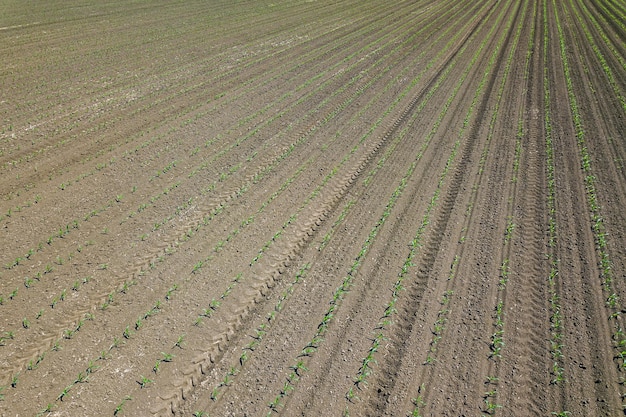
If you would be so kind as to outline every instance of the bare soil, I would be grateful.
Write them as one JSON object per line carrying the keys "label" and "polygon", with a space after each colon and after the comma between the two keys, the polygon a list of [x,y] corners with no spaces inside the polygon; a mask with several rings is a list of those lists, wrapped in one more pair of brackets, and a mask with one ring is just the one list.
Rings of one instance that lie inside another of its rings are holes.
{"label": "bare soil", "polygon": [[37,4],[7,0],[0,14],[0,334],[0,416],[481,416],[615,416],[624,414],[626,267],[626,46],[625,4],[610,0],[422,1],[331,0],[98,2],[90,0],[53,1]]}

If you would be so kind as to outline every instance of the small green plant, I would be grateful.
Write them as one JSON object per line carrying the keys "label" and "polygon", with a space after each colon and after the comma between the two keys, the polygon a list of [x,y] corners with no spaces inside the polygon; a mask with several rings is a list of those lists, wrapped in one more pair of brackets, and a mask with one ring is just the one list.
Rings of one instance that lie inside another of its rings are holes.
{"label": "small green plant", "polygon": [[88,378],[89,378],[88,374],[81,372],[79,372],[75,381],[74,380],[75,385],[77,383],[82,383],[87,382]]}
{"label": "small green plant", "polygon": [[502,405],[497,404],[493,402],[488,398],[486,398],[485,401],[485,409],[484,411],[491,415],[495,413],[498,408],[502,408]]}
{"label": "small green plant", "polygon": [[203,262],[202,261],[198,261],[194,266],[192,273],[196,273],[197,272],[202,268],[203,264]]}
{"label": "small green plant", "polygon": [[184,342],[185,335],[183,334],[178,337],[176,343],[175,341],[174,347],[177,347],[182,349],[182,346]]}
{"label": "small green plant", "polygon": [[169,301],[171,298],[173,293],[177,290],[178,290],[178,286],[179,285],[175,284],[167,291],[165,298],[165,299]]}
{"label": "small green plant", "polygon": [[26,318],[24,318],[22,322],[22,325],[24,329],[26,329],[30,328],[30,321]]}
{"label": "small green plant", "polygon": [[240,357],[239,361],[241,366],[248,360],[247,352],[245,351],[243,351]]}
{"label": "small green plant", "polygon": [[154,381],[150,379],[143,376],[140,376],[140,380],[138,382],[140,386],[142,389],[147,387],[147,386],[153,382]]}
{"label": "small green plant", "polygon": [[126,326],[126,327],[123,332],[123,337],[126,339],[130,339],[132,335],[132,331],[131,333],[129,326]]}
{"label": "small green plant", "polygon": [[121,346],[122,342],[118,337],[114,337],[112,345],[111,344],[110,349],[117,348],[119,348]]}
{"label": "small green plant", "polygon": [[304,361],[300,360],[294,365],[290,367],[296,374],[297,376],[301,376],[301,372],[305,372],[309,369],[305,366]]}
{"label": "small green plant", "polygon": [[225,375],[221,383],[220,382],[220,386],[227,386],[231,383],[232,379],[231,376],[227,374],[228,375]]}
{"label": "small green plant", "polygon": [[57,400],[63,401],[66,396],[67,396],[69,392],[72,387],[72,385],[68,385],[68,386],[64,388],[62,392],[58,395]]}
{"label": "small green plant", "polygon": [[122,412],[123,411],[123,407],[126,402],[133,399],[131,398],[133,397],[128,396],[124,398],[121,403],[117,405],[114,411],[114,416],[116,416]]}
{"label": "small green plant", "polygon": [[494,376],[487,376],[487,383],[495,384],[499,382],[499,378]]}
{"label": "small green plant", "polygon": [[86,371],[88,374],[92,374],[100,368],[92,361],[90,361],[86,370]]}
{"label": "small green plant", "polygon": [[12,386],[10,387],[16,388],[17,385],[19,381],[19,378],[20,372],[17,372],[16,374],[12,376],[10,385]]}
{"label": "small green plant", "polygon": [[35,417],[42,417],[44,414],[52,412],[55,406],[56,405],[52,403],[48,403],[46,407],[47,408],[42,409]]}

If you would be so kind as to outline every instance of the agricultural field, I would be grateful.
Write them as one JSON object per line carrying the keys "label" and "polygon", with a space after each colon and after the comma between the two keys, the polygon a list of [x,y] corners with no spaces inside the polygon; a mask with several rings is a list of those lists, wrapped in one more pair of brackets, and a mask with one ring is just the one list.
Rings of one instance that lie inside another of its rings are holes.
{"label": "agricultural field", "polygon": [[53,0],[42,2],[4,0],[0,10],[0,416],[623,416],[626,394],[626,137],[626,4],[623,0],[151,0],[137,1]]}

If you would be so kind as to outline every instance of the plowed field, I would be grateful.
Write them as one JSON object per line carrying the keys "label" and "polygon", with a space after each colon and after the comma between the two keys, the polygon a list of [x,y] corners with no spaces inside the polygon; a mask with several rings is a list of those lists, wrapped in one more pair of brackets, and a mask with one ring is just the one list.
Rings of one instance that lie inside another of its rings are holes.
{"label": "plowed field", "polygon": [[622,0],[273,0],[25,1],[4,0],[0,14],[0,416],[272,416],[612,416],[623,415],[626,368],[626,178],[626,3]]}

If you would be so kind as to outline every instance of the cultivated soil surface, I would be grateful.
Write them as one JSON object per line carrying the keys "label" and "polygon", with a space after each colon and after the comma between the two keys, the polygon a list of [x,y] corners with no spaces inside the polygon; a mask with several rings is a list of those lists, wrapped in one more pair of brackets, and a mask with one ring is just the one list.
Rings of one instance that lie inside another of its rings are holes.
{"label": "cultivated soil surface", "polygon": [[0,416],[611,416],[624,415],[626,279],[626,4],[620,0],[273,0],[25,1],[5,0],[0,11]]}

